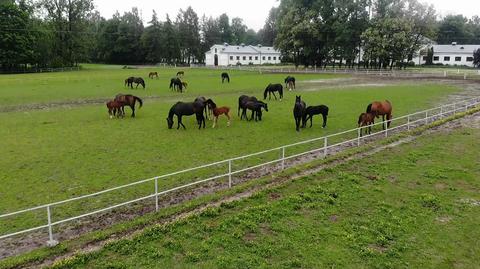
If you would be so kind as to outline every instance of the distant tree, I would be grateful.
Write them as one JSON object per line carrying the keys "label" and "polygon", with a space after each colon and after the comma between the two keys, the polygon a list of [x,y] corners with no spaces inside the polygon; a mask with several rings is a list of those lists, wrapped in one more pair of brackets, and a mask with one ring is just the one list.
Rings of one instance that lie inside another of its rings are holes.
{"label": "distant tree", "polygon": [[238,44],[245,43],[247,27],[248,26],[244,25],[243,20],[240,18],[236,17],[232,19],[231,27],[232,37],[232,41],[230,41],[234,44]]}
{"label": "distant tree", "polygon": [[0,67],[3,69],[11,69],[20,65],[34,62],[34,57],[35,37],[34,32],[29,31],[31,26],[31,15],[32,9],[23,2],[17,4],[13,1],[0,1],[0,26],[6,30],[0,31]]}
{"label": "distant tree", "polygon": [[150,24],[145,30],[141,38],[142,47],[145,52],[145,58],[146,62],[151,63],[158,63],[162,61],[163,57],[164,50],[162,37],[162,26],[158,19],[157,14],[154,9],[151,21],[148,23]]}
{"label": "distant tree", "polygon": [[221,44],[222,42],[220,28],[217,20],[211,17],[207,18],[206,16],[203,16],[201,22],[202,20],[201,27],[202,49],[203,52],[205,52],[209,49],[215,44]]}
{"label": "distant tree", "polygon": [[196,61],[202,61],[203,57],[203,53],[201,49],[200,29],[199,20],[198,16],[193,9],[189,6],[185,11],[181,10],[177,16],[177,21],[176,21],[179,32],[178,31],[179,37],[181,42],[179,43],[183,60],[185,62],[189,64]]}
{"label": "distant tree", "polygon": [[433,65],[434,49],[432,46],[427,52],[427,56],[426,65]]}
{"label": "distant tree", "polygon": [[468,30],[467,25],[468,20],[462,15],[448,15],[439,22],[437,42],[440,44],[450,44],[453,42],[457,42],[465,44],[469,44],[472,38],[471,34]]}
{"label": "distant tree", "polygon": [[166,20],[163,25],[163,36],[162,40],[164,40],[164,46],[165,50],[164,53],[165,61],[170,64],[179,63],[181,60],[180,49],[179,42],[180,44],[178,33],[168,14],[166,16]]}
{"label": "distant tree", "polygon": [[232,43],[233,40],[231,27],[230,24],[229,17],[225,14],[221,14],[218,19],[218,24],[220,35],[220,39],[225,43]]}
{"label": "distant tree", "polygon": [[259,32],[260,43],[267,46],[272,46],[274,43],[275,39],[277,35],[277,20],[278,8],[275,8],[275,7],[270,10],[264,26]]}
{"label": "distant tree", "polygon": [[245,36],[244,43],[248,45],[257,45],[261,43],[261,41],[260,37],[256,31],[252,29],[248,29],[245,34]]}
{"label": "distant tree", "polygon": [[473,53],[474,58],[473,62],[474,66],[480,68],[480,49],[476,49],[478,50],[474,51],[474,55]]}

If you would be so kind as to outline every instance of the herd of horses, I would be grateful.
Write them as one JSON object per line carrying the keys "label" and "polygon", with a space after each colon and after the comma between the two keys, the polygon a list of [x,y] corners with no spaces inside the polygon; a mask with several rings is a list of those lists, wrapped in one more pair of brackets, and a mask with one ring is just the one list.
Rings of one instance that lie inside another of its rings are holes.
{"label": "herd of horses", "polygon": [[[204,97],[198,97],[192,102],[178,102],[173,105],[169,111],[167,119],[167,127],[172,130],[174,123],[174,116],[177,116],[177,130],[181,127],[186,128],[182,121],[182,117],[195,115],[199,129],[205,128],[205,120],[212,116],[213,124],[212,128],[215,128],[219,117],[223,115],[227,117],[227,126],[230,126],[231,122],[230,108],[226,106],[218,107],[212,99],[208,99]],[[363,129],[366,129],[366,134],[371,134],[371,127],[375,122],[375,118],[382,116],[383,124],[383,129],[390,127],[392,116],[392,105],[388,100],[371,102],[367,107],[366,112],[360,114],[357,124],[360,129],[360,135],[363,136]],[[311,128],[313,124],[313,116],[318,115],[322,115],[323,121],[322,128],[326,128],[329,109],[326,105],[307,106],[300,96],[296,96],[293,111],[296,131],[300,131],[300,128],[305,128],[309,120]],[[268,112],[268,105],[254,96],[241,95],[238,99],[238,115],[241,120],[245,119],[248,121],[262,121],[263,111]],[[125,117],[124,107],[129,106],[132,111],[132,117],[135,117],[135,105],[138,102],[142,108],[143,102],[138,96],[119,94],[112,100],[107,103],[108,112],[111,118],[116,117]],[[269,84],[265,89],[263,95],[263,100],[270,99],[272,94],[276,101],[278,99],[275,93],[279,93],[279,100],[282,101],[283,97],[283,85],[278,83],[276,84]],[[187,82],[181,80],[185,73],[180,70],[170,82],[170,89],[183,92],[188,85]],[[133,88],[133,83],[136,83],[136,87],[141,84],[145,90],[145,81],[139,77],[130,77],[125,80],[125,86]],[[295,77],[291,76],[287,76],[284,81],[285,87],[291,91],[296,89]],[[221,75],[222,83],[226,82],[230,83],[230,75],[224,71]],[[158,78],[158,72],[149,72],[149,78]],[[251,111],[250,117],[247,116],[247,111]]]}

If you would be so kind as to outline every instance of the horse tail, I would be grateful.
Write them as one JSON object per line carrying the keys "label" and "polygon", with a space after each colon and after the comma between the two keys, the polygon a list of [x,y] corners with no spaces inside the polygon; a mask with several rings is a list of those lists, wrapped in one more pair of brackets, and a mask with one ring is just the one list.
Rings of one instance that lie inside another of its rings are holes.
{"label": "horse tail", "polygon": [[358,121],[358,125],[360,125],[362,123],[363,119],[363,112],[359,117]]}
{"label": "horse tail", "polygon": [[143,106],[143,102],[142,99],[138,98],[140,97],[134,96],[133,95],[134,99],[134,100],[138,101],[140,105],[141,108]]}
{"label": "horse tail", "polygon": [[370,103],[367,107],[366,113],[371,113],[372,109],[372,103]]}

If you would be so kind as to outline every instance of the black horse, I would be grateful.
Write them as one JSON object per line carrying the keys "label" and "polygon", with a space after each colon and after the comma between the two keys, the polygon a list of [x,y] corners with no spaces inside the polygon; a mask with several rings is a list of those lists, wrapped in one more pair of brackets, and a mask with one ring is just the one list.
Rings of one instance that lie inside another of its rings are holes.
{"label": "black horse", "polygon": [[275,92],[279,92],[280,97],[280,101],[282,100],[283,96],[283,86],[280,84],[269,84],[266,88],[264,92],[264,101],[267,97],[267,92],[269,96],[269,101],[271,98],[271,94],[273,94],[275,98],[276,101],[277,99]]}
{"label": "black horse", "polygon": [[209,105],[208,107],[206,104],[207,104],[207,98],[206,98],[202,96],[201,97],[197,97],[194,101],[195,102],[203,102],[205,105],[204,111],[205,117],[208,121],[209,118],[209,115],[212,115],[212,110]]}
{"label": "black horse", "polygon": [[258,102],[257,101],[259,100],[255,97],[253,96],[249,96],[243,95],[239,97],[238,102],[238,116],[240,116],[240,109],[242,109],[242,114],[240,118],[241,120],[244,118],[246,118],[246,113],[245,115],[246,108],[245,106],[247,102],[252,101]]}
{"label": "black horse", "polygon": [[250,121],[254,119],[256,120],[254,121],[261,121],[262,119],[262,109],[263,107],[267,113],[268,111],[268,104],[261,101],[249,101],[245,103],[245,107],[242,113],[242,118],[244,115],[246,119],[246,111],[247,109],[252,111],[252,114],[250,119],[248,120]]}
{"label": "black horse", "polygon": [[172,90],[176,90],[182,92],[183,92],[183,86],[182,81],[178,78],[172,78],[170,84],[169,88]]}
{"label": "black horse", "polygon": [[205,119],[203,113],[206,103],[199,101],[195,102],[189,103],[179,102],[172,106],[169,112],[167,119],[168,129],[172,129],[174,123],[173,116],[176,115],[178,120],[178,124],[177,129],[179,129],[181,125],[185,130],[186,128],[182,121],[182,116],[190,116],[194,114],[196,115],[197,122],[199,126],[199,129],[201,129],[203,123],[203,128],[205,128]]}
{"label": "black horse", "polygon": [[305,102],[301,100],[301,96],[296,96],[296,99],[293,111],[294,116],[296,125],[296,130],[298,133],[302,119],[304,119],[305,112],[306,110],[306,106]]}
{"label": "black horse", "polygon": [[308,106],[305,111],[305,113],[303,117],[303,126],[301,127],[305,128],[307,121],[310,120],[310,127],[312,127],[312,119],[314,115],[318,115],[321,114],[323,118],[323,123],[322,128],[325,128],[327,123],[327,118],[329,110],[328,106],[322,105],[318,105],[320,106]]}
{"label": "black horse", "polygon": [[228,74],[228,73],[225,72],[221,74],[222,82],[223,84],[226,79],[229,84],[230,82],[230,78]]}
{"label": "black horse", "polygon": [[137,89],[139,85],[142,85],[143,89],[145,89],[145,81],[140,77],[130,77],[125,80],[125,86],[130,86],[133,90],[133,83],[136,83],[136,87]]}
{"label": "black horse", "polygon": [[284,81],[287,89],[288,87],[288,83],[291,82],[293,83],[293,87],[294,89],[296,88],[295,83],[295,77],[289,76],[287,76]]}

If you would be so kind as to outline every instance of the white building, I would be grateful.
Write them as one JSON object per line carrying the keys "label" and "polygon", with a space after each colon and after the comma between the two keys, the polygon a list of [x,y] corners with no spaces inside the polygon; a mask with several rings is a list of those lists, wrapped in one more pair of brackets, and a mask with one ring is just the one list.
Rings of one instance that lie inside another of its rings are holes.
{"label": "white building", "polygon": [[276,64],[280,63],[281,53],[272,47],[265,47],[261,45],[254,46],[241,44],[242,45],[233,45],[226,44],[222,45],[213,45],[210,50],[205,53],[205,62],[207,66],[225,66],[241,64],[242,65],[247,65],[251,64],[255,65],[268,64]]}
{"label": "white building", "polygon": [[[473,62],[473,55],[475,50],[480,49],[480,45],[460,45],[454,42],[449,45],[433,45],[429,48],[433,48],[433,64],[456,65],[461,66],[465,66],[474,67]],[[418,60],[420,64],[426,64],[427,56],[423,53]]]}

